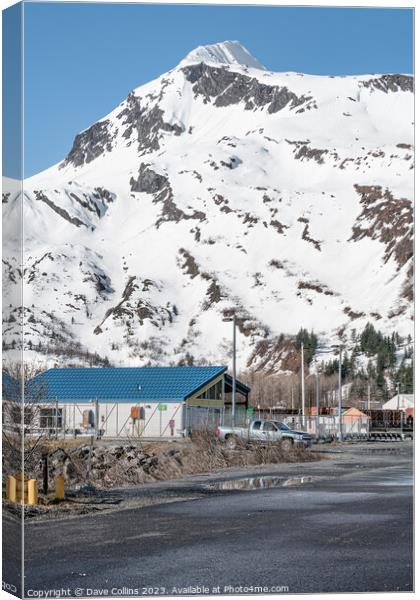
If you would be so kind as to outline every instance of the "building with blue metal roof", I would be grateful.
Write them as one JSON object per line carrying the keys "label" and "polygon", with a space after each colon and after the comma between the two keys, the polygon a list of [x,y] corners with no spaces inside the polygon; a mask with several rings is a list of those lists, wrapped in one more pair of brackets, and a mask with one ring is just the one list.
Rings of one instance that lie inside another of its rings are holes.
{"label": "building with blue metal roof", "polygon": [[45,399],[52,400],[58,398],[62,401],[83,401],[87,402],[98,399],[104,402],[145,401],[175,402],[184,401],[192,396],[199,390],[223,374],[228,369],[223,366],[198,366],[196,367],[159,367],[129,368],[61,368],[51,369],[33,378],[29,384],[29,391],[45,387]]}
{"label": "building with blue metal roof", "polygon": [[[48,370],[31,379],[25,386],[26,401],[39,407],[39,428],[75,436],[90,433],[102,437],[174,437],[182,435],[193,426],[206,423],[217,425],[230,410],[232,391],[232,378],[228,375],[226,366],[189,366],[181,367],[84,368],[57,368]],[[236,385],[236,401],[237,413],[244,413],[248,403],[249,388],[237,380]],[[10,390],[10,379],[6,383]]]}

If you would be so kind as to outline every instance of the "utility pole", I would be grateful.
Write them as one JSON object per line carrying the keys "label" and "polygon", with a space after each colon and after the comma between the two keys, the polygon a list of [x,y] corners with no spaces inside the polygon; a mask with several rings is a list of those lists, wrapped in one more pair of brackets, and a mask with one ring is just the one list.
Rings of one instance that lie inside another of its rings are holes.
{"label": "utility pole", "polygon": [[400,384],[399,382],[396,384],[397,388],[397,410],[400,410]]}
{"label": "utility pole", "polygon": [[301,397],[302,403],[302,426],[303,426],[305,411],[305,386],[304,365],[304,344],[302,340],[301,345],[301,391],[302,399]]}
{"label": "utility pole", "polygon": [[318,437],[319,435],[319,422],[320,402],[320,391],[319,372],[317,368],[316,375],[316,409],[317,413],[316,422],[316,431]]}
{"label": "utility pole", "polygon": [[236,316],[234,313],[233,318],[233,361],[232,392],[232,427],[236,426],[235,425],[235,421],[236,399]]}
{"label": "utility pole", "polygon": [[339,440],[342,441],[342,347],[340,344],[339,349],[339,369],[338,378],[339,396],[338,400],[339,424]]}
{"label": "utility pole", "polygon": [[370,409],[371,393],[371,391],[370,382],[368,385],[368,391],[367,406],[368,412]]}
{"label": "utility pole", "polygon": [[232,317],[227,317],[222,320],[225,322],[233,322],[233,341],[232,374],[232,397],[231,420],[231,426],[234,427],[235,425],[236,400],[236,316],[234,313]]}

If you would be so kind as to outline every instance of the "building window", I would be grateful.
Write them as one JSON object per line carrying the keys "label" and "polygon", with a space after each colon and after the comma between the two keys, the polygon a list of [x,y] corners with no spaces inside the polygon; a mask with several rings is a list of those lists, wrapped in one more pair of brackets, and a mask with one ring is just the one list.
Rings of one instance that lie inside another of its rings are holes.
{"label": "building window", "polygon": [[198,395],[198,399],[214,400],[218,400],[222,399],[223,382],[220,380],[214,385],[209,388],[199,396]]}
{"label": "building window", "polygon": [[53,429],[62,427],[62,417],[63,409],[61,408],[58,409],[54,408],[40,408],[40,429]]}

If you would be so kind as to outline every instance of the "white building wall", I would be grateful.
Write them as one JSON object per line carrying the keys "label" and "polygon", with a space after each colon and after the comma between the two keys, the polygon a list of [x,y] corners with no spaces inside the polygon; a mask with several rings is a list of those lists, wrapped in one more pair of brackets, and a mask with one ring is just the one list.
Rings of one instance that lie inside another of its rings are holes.
{"label": "white building wall", "polygon": [[[95,433],[95,427],[83,427],[83,411],[91,411],[91,423],[95,423],[96,413],[98,413],[97,428],[103,431],[102,438],[108,438],[125,437],[129,438],[152,437],[162,437],[166,438],[181,437],[183,428],[183,402],[142,403],[126,402],[94,402],[90,403],[59,403],[58,407],[63,409],[63,428],[70,436],[75,430],[79,430],[81,434]],[[131,417],[131,409],[135,406],[141,408],[144,419],[134,421]],[[159,404],[166,409],[162,410],[158,409]]]}

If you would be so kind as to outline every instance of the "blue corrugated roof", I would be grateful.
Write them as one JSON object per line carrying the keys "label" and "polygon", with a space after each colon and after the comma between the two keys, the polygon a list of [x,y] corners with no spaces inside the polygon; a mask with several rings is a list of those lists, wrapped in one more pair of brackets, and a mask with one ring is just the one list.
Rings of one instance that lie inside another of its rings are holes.
{"label": "blue corrugated roof", "polygon": [[226,366],[194,366],[190,367],[99,368],[61,368],[51,369],[35,377],[28,383],[27,390],[28,395],[33,395],[36,399],[65,401],[70,400],[83,402],[97,399],[101,401],[163,401],[167,402],[184,400],[227,370]]}
{"label": "blue corrugated roof", "polygon": [[2,371],[2,398],[12,401],[18,401],[21,397],[21,381],[18,380],[12,377],[6,372]]}

